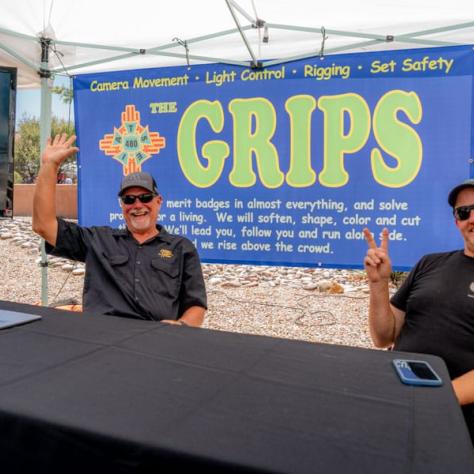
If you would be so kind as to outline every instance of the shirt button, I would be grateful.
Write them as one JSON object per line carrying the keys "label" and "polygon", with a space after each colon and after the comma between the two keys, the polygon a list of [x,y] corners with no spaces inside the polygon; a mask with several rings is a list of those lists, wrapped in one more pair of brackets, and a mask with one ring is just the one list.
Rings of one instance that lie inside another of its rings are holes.
{"label": "shirt button", "polygon": [[139,282],[140,280],[141,279],[137,278],[136,277],[135,282]]}
{"label": "shirt button", "polygon": [[138,266],[141,262],[137,260],[136,262]]}

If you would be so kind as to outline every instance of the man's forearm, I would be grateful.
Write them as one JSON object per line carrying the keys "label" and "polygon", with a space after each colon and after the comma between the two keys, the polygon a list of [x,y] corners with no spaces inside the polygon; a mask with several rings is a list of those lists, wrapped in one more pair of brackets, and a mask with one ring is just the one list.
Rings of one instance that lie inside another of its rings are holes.
{"label": "man's forearm", "polygon": [[369,326],[371,337],[376,347],[386,347],[393,343],[396,335],[396,320],[390,305],[388,281],[381,281],[376,283],[369,283],[370,290],[369,307]]}
{"label": "man's forearm", "polygon": [[56,212],[56,188],[57,172],[58,168],[56,164],[52,163],[46,163],[41,166],[36,185],[33,201],[33,211],[32,226],[34,231],[40,235],[47,241],[54,246],[56,242],[57,229]]}
{"label": "man's forearm", "polygon": [[179,320],[180,321],[187,325],[196,327],[200,327],[204,320],[204,316],[206,311],[204,307],[198,306],[192,306],[187,309],[183,314]]}
{"label": "man's forearm", "polygon": [[460,405],[465,405],[469,404],[474,403],[474,369],[468,372],[457,378],[452,381],[454,391],[459,401]]}

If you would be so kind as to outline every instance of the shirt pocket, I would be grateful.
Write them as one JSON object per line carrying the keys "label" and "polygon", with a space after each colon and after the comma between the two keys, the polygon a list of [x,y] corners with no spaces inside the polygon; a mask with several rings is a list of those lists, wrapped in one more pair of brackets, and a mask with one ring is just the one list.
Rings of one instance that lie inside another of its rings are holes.
{"label": "shirt pocket", "polygon": [[118,266],[123,265],[127,263],[129,259],[128,255],[120,254],[116,254],[118,255],[105,255],[105,256],[109,263],[113,266]]}
{"label": "shirt pocket", "polygon": [[154,284],[157,290],[161,293],[165,293],[174,298],[178,297],[179,283],[179,275],[180,271],[179,267],[179,263],[177,259],[172,259],[172,261],[167,261],[162,258],[155,258],[151,260],[152,273]]}
{"label": "shirt pocket", "polygon": [[125,254],[111,254],[109,255],[104,253],[104,268],[106,272],[112,281],[128,291],[133,275],[129,263],[129,256]]}

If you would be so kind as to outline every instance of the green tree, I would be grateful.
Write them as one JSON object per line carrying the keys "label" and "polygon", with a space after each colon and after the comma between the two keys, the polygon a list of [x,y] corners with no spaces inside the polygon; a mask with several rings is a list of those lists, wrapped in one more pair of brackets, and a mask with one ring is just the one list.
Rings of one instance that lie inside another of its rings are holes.
{"label": "green tree", "polygon": [[73,89],[71,88],[66,87],[62,86],[56,86],[51,89],[52,94],[53,93],[59,95],[63,103],[68,104],[72,103],[73,97]]}
{"label": "green tree", "polygon": [[[39,120],[34,117],[25,116],[20,119],[17,129],[15,144],[15,151],[14,166],[16,174],[16,179],[21,179],[21,182],[28,183],[33,183],[39,171],[40,157],[40,127]],[[51,136],[62,133],[66,133],[69,135],[74,133],[74,124],[69,123],[65,120],[53,117],[51,125]],[[66,160],[63,166],[67,168],[72,163],[76,163],[76,156],[74,155]]]}

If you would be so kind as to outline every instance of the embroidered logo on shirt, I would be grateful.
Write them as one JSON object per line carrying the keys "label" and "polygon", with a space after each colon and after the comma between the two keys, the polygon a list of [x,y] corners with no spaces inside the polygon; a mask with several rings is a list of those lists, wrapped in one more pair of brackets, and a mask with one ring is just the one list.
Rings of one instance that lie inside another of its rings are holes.
{"label": "embroidered logo on shirt", "polygon": [[173,252],[171,250],[165,249],[161,249],[159,252],[159,256],[163,258],[172,258],[173,256]]}

